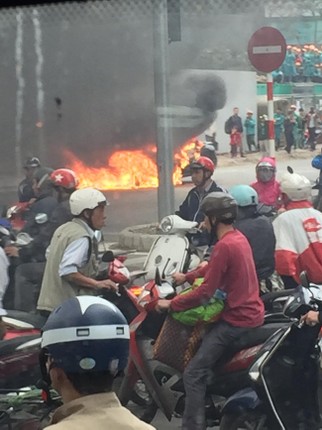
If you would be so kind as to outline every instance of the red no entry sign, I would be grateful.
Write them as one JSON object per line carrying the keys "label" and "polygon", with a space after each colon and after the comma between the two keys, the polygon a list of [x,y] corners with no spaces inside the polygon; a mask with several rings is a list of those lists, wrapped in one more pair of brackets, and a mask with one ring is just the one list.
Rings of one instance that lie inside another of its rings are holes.
{"label": "red no entry sign", "polygon": [[279,68],[285,59],[286,51],[286,42],[284,37],[280,31],[272,27],[262,27],[253,34],[248,44],[248,56],[251,63],[258,71],[262,72],[269,73]]}

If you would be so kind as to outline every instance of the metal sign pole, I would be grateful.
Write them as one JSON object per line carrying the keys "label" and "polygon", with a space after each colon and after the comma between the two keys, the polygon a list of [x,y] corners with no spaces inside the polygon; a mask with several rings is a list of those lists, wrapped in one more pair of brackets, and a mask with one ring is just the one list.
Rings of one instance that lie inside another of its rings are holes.
{"label": "metal sign pole", "polygon": [[159,221],[165,216],[174,213],[174,189],[172,176],[174,167],[172,125],[169,113],[169,86],[168,41],[167,0],[153,0],[153,26],[154,58],[154,87],[156,115],[156,130],[157,152],[158,176],[159,181],[158,192],[158,215]]}
{"label": "metal sign pole", "polygon": [[273,91],[273,80],[272,73],[267,73],[267,96],[268,118],[268,135],[269,149],[269,153],[270,157],[275,157],[275,140],[274,119],[274,112]]}

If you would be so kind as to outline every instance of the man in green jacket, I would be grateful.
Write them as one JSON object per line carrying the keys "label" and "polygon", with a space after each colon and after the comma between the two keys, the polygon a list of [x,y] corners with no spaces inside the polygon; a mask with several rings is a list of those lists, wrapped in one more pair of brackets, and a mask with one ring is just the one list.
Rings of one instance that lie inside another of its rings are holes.
{"label": "man in green jacket", "polygon": [[253,112],[249,110],[247,112],[247,116],[244,122],[244,125],[246,133],[246,138],[249,152],[252,152],[252,148],[254,145],[254,151],[256,151],[255,136],[255,127],[256,123],[254,118],[253,117]]}

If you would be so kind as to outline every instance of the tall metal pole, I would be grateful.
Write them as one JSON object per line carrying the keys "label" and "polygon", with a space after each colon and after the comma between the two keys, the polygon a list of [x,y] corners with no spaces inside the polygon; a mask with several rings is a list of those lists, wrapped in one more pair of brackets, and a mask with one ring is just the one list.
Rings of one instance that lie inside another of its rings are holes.
{"label": "tall metal pole", "polygon": [[14,148],[15,152],[15,159],[16,175],[18,179],[21,175],[22,161],[22,121],[24,110],[24,104],[25,82],[23,70],[24,62],[23,48],[24,46],[24,13],[22,9],[17,9],[16,14],[17,28],[16,32],[15,49],[15,68],[17,85],[16,96],[16,107],[15,130],[15,144]]}
{"label": "tall metal pole", "polygon": [[153,25],[154,59],[154,92],[155,98],[156,120],[157,158],[159,184],[158,189],[158,213],[159,221],[165,216],[174,213],[174,188],[172,179],[174,164],[172,126],[169,114],[169,80],[168,45],[168,28],[167,5],[167,0],[153,0]]}
{"label": "tall metal pole", "polygon": [[274,118],[274,112],[273,91],[273,80],[272,73],[267,73],[267,95],[268,117],[268,135],[269,149],[269,153],[270,157],[275,157],[275,139]]}

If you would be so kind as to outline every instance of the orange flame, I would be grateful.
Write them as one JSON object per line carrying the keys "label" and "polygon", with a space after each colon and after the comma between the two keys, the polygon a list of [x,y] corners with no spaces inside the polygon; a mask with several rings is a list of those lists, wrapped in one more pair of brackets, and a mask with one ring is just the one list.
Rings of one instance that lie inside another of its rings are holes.
{"label": "orange flame", "polygon": [[[106,161],[106,167],[92,167],[88,166],[71,152],[67,150],[65,151],[68,167],[75,171],[80,183],[80,188],[88,187],[92,187],[104,190],[112,189],[117,190],[148,188],[154,188],[158,187],[158,180],[157,165],[155,161],[156,146],[150,145],[144,149],[132,150],[119,150],[114,152]],[[175,163],[173,175],[173,182],[175,186],[181,184],[182,174],[182,169],[188,165],[194,159],[199,158],[199,154],[202,143],[196,140],[188,142],[176,152],[174,157]]]}

